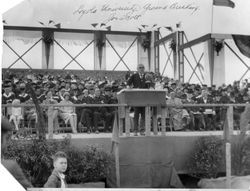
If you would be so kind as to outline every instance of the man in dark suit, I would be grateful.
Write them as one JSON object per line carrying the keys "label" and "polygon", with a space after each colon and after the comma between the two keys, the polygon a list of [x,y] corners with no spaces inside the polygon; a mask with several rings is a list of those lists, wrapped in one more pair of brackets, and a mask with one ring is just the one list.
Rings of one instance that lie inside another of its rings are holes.
{"label": "man in dark suit", "polygon": [[[203,121],[204,128],[207,130],[211,130],[215,129],[215,113],[214,108],[203,108],[205,107],[199,109],[199,110],[201,114],[201,121]],[[214,102],[213,98],[210,96],[206,90],[202,90],[202,92],[199,98],[197,98],[196,102],[199,104],[213,104]]]}
{"label": "man in dark suit", "polygon": [[[137,72],[135,73],[131,76],[130,77],[127,82],[127,85],[132,88],[146,89],[147,87],[145,76],[145,68],[143,64],[139,64],[137,67]],[[134,107],[134,132],[136,137],[137,135],[138,129],[139,115],[141,115],[141,128],[140,130],[141,134],[144,134],[145,118],[145,108],[143,107]]]}

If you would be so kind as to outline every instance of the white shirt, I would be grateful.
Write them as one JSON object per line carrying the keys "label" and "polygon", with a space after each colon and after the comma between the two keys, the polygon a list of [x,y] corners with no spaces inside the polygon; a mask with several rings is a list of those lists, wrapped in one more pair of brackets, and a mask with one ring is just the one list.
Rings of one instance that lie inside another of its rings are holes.
{"label": "white shirt", "polygon": [[65,175],[61,173],[58,173],[61,181],[61,188],[66,188],[65,181]]}

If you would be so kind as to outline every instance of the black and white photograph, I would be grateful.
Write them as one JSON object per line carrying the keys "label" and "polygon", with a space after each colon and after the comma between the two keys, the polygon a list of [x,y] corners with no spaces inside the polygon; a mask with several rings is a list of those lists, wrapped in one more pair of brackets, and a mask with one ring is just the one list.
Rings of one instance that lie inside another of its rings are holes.
{"label": "black and white photograph", "polygon": [[101,190],[174,190],[179,191],[218,190],[250,190],[250,21],[250,1],[246,0],[14,0],[10,1],[4,0],[1,4],[2,8],[1,51],[1,143],[0,190],[18,190],[39,191],[62,190],[68,191]]}

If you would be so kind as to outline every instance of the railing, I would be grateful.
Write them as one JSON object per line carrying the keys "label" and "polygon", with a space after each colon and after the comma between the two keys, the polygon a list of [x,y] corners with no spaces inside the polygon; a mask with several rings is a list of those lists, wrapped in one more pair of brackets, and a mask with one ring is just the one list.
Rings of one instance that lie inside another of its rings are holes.
{"label": "railing", "polygon": [[[131,136],[131,134],[134,130],[133,112],[131,112],[131,108],[136,107],[145,107],[145,136],[156,135],[166,135],[166,131],[174,131],[178,130],[193,131],[222,130],[225,123],[226,117],[233,120],[232,129],[239,130],[239,119],[240,113],[244,111],[244,107],[248,104],[193,104],[171,105],[138,105],[116,104],[74,104],[70,105],[52,104],[40,104],[41,108],[45,111],[46,124],[49,138],[53,138],[53,131],[55,128],[53,122],[53,111],[57,111],[61,107],[72,107],[76,109],[93,108],[118,108],[119,130],[119,136]],[[2,111],[3,115],[10,117],[12,107],[22,107],[22,122],[20,125],[20,129],[25,126],[26,127],[34,132],[36,131],[34,121],[37,122],[37,116],[27,118],[27,112],[31,109],[35,109],[35,105],[22,105],[2,104]],[[60,130],[67,130],[65,128],[61,127],[57,133],[60,133]],[[230,108],[230,116],[226,116]],[[76,114],[77,118],[79,116],[77,112]],[[177,127],[178,124],[181,127]]]}
{"label": "railing", "polygon": [[[248,104],[193,104],[171,105],[138,105],[116,104],[78,104],[66,105],[56,104],[50,105],[52,104],[43,105],[42,103],[41,108],[47,108],[48,123],[48,130],[49,138],[53,138],[53,121],[51,113],[55,110],[60,107],[89,108],[102,108],[106,107],[113,108],[118,108],[119,130],[119,136],[130,136],[132,127],[131,126],[131,122],[130,109],[133,107],[145,107],[145,136],[156,136],[161,132],[161,136],[165,136],[167,128],[171,131],[174,127],[172,123],[174,119],[172,112],[173,108],[181,111],[185,109],[189,110],[190,115],[193,112],[194,115],[203,116],[207,114],[194,109],[201,108],[208,108],[213,111],[217,110],[215,115],[218,115],[218,111],[220,111],[221,118],[220,120],[224,122],[220,130],[224,131],[223,137],[225,141],[226,149],[226,168],[227,184],[227,188],[231,188],[231,141],[233,133],[234,127],[235,118],[234,114],[235,114],[234,110],[238,110],[240,115],[244,107],[248,106]],[[117,185],[120,185],[119,181],[119,147],[116,143],[115,151],[116,163]],[[7,109],[13,107],[13,105],[2,105],[2,110],[5,112],[9,112]],[[15,107],[27,108],[35,108],[34,105],[21,105],[15,105]],[[158,118],[160,118],[160,126],[158,123]],[[212,112],[207,115],[214,115]],[[195,119],[203,119],[199,117]],[[165,123],[167,119],[169,122]]]}

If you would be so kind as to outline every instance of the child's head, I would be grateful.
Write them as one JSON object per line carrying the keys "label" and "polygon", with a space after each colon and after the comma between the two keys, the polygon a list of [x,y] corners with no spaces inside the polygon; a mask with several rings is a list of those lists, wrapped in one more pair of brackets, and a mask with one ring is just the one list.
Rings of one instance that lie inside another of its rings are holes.
{"label": "child's head", "polygon": [[67,155],[63,152],[62,151],[58,151],[53,157],[53,161],[54,169],[61,173],[64,173],[67,169]]}

